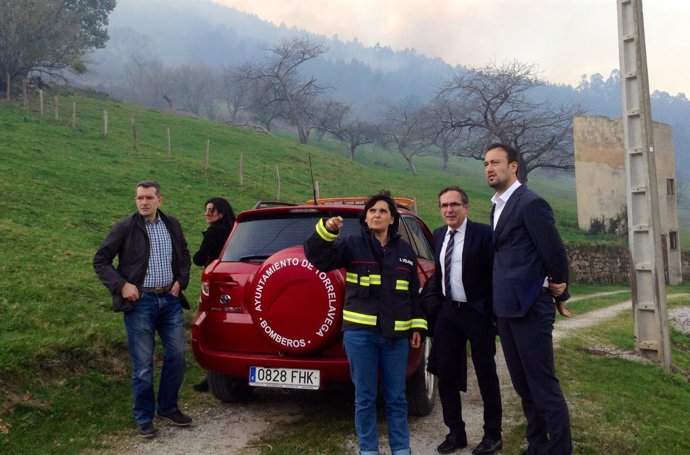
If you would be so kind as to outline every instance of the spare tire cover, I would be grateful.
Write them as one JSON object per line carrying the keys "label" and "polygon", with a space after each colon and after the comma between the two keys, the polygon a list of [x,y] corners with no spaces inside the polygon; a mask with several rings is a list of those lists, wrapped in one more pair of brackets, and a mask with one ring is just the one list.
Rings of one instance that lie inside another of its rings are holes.
{"label": "spare tire cover", "polygon": [[308,354],[323,350],[334,344],[339,338],[342,322],[342,305],[345,286],[342,272],[336,270],[328,273],[321,272],[305,258],[303,247],[299,246],[285,249],[269,257],[258,271],[249,287],[249,308],[254,324],[265,339],[282,351],[294,354]]}

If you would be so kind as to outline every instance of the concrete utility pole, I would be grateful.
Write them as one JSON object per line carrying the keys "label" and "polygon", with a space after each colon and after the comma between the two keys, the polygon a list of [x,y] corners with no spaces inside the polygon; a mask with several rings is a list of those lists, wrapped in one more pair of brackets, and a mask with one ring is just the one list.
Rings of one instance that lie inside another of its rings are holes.
{"label": "concrete utility pole", "polygon": [[617,0],[618,16],[619,51],[624,133],[627,189],[628,233],[632,267],[631,276],[634,328],[636,349],[642,356],[662,364],[670,372],[671,358],[661,237],[660,214],[648,79],[642,4],[642,0]]}

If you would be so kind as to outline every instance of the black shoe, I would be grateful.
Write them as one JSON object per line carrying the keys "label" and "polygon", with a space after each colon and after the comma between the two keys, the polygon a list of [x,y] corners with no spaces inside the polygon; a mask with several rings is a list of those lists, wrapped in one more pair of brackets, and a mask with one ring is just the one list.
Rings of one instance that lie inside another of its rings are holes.
{"label": "black shoe", "polygon": [[496,451],[502,449],[502,439],[495,439],[485,436],[480,443],[472,452],[473,455],[488,454],[492,454]]}
{"label": "black shoe", "polygon": [[208,392],[209,390],[209,385],[208,380],[209,379],[205,378],[203,380],[198,383],[193,385],[193,389],[198,392]]}
{"label": "black shoe", "polygon": [[138,426],[138,436],[142,437],[143,438],[152,438],[155,436],[156,432],[152,422],[146,422],[146,423],[139,425]]}
{"label": "black shoe", "polygon": [[168,414],[162,414],[158,413],[158,417],[167,420],[171,422],[177,426],[184,427],[188,426],[192,423],[192,419],[187,415],[183,413],[178,409]]}
{"label": "black shoe", "polygon": [[466,434],[463,432],[455,432],[451,431],[446,437],[444,441],[437,447],[437,452],[444,454],[453,452],[458,449],[462,448],[467,447],[467,443]]}

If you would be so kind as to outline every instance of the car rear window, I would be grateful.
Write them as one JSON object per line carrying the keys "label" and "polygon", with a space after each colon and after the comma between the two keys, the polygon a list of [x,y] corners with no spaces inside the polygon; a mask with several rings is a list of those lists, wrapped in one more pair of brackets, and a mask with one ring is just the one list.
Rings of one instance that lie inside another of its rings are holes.
{"label": "car rear window", "polygon": [[[324,216],[332,216],[332,214],[327,215],[322,212],[314,213],[297,213],[275,212],[268,217],[253,217],[239,222],[232,234],[229,244],[224,253],[222,261],[227,262],[254,261],[261,262],[277,252],[289,247],[301,245],[314,231],[317,220]],[[359,233],[360,225],[357,213],[349,212],[340,215],[346,218],[341,234],[346,235]]]}

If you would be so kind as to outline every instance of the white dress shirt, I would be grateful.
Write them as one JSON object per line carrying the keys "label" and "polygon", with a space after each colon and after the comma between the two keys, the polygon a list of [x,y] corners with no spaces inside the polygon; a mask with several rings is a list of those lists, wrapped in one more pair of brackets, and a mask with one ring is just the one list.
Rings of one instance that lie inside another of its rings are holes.
{"label": "white dress shirt", "polygon": [[517,188],[521,186],[521,184],[517,179],[507,190],[503,192],[500,196],[496,194],[491,198],[491,202],[496,205],[495,206],[492,223],[494,231],[495,229],[501,214],[506,204],[511,196]]}
{"label": "white dress shirt", "polygon": [[[467,300],[462,280],[462,258],[465,234],[467,223],[467,217],[456,231],[454,238],[454,244],[451,261],[451,274],[450,278],[452,295],[451,300],[455,301],[466,302]],[[440,260],[443,277],[445,277],[446,272],[445,267],[445,254],[450,235],[452,228],[448,227],[440,254]],[[445,279],[440,281],[442,281],[443,292],[446,296]]]}

